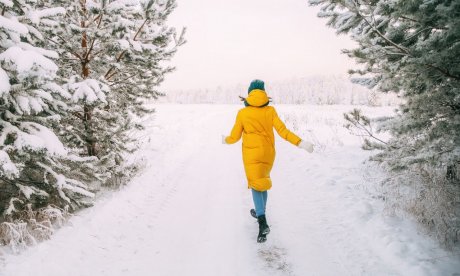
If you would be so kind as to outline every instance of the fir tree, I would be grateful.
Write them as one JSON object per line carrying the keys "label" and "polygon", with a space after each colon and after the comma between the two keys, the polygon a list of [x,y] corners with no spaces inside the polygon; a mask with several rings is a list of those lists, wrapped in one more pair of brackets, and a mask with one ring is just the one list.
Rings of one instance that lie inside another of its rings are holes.
{"label": "fir tree", "polygon": [[[392,170],[406,172],[418,170],[418,175],[433,175],[425,172],[442,172],[445,181],[431,180],[431,186],[444,190],[453,195],[445,205],[441,199],[432,199],[446,206],[458,206],[460,193],[458,176],[460,157],[460,0],[394,0],[390,1],[334,0],[309,0],[309,4],[321,6],[320,17],[328,18],[328,25],[336,29],[338,33],[350,34],[353,40],[358,41],[358,48],[343,51],[363,65],[361,70],[352,70],[351,73],[361,75],[355,81],[384,92],[391,91],[398,92],[404,100],[395,117],[380,122],[380,130],[389,130],[393,136],[374,158],[387,164]],[[427,205],[420,210],[422,220],[428,224],[439,223],[448,225],[452,239],[458,241],[458,215],[455,210],[439,209],[430,205],[426,196],[429,184],[418,182],[417,187],[421,202],[426,201]],[[434,208],[438,214],[431,218],[424,217],[423,213],[431,213]],[[356,123],[360,118],[353,117]],[[447,183],[443,188],[440,183]]]}
{"label": "fir tree", "polygon": [[390,130],[394,137],[387,148],[379,157],[386,162],[394,169],[403,169],[415,163],[427,163],[447,169],[448,165],[457,165],[460,160],[460,10],[460,1],[427,1],[423,0],[403,1],[353,1],[309,0],[311,4],[323,6],[319,16],[329,18],[328,25],[336,28],[338,33],[351,33],[351,37],[359,43],[359,48],[344,51],[364,66],[363,70],[350,71],[365,76],[354,80],[370,87],[378,87],[382,92],[393,91],[398,92],[405,100],[396,117],[382,125],[382,128]]}
{"label": "fir tree", "polygon": [[157,98],[160,93],[155,89],[172,68],[164,65],[164,61],[169,60],[183,42],[183,34],[176,40],[175,29],[165,26],[166,19],[176,5],[174,0],[163,1],[149,0],[127,1],[91,0],[72,1],[54,0],[42,2],[46,7],[66,6],[66,15],[58,25],[50,25],[45,31],[48,44],[61,55],[58,61],[60,82],[72,93],[72,114],[64,119],[65,124],[61,134],[68,143],[80,149],[80,155],[98,156],[101,166],[101,177],[111,178],[118,174],[125,175],[127,169],[122,166],[125,154],[131,152],[135,149],[134,141],[129,136],[131,129],[143,127],[133,122],[133,115],[141,116],[152,111],[145,107],[147,100]]}
{"label": "fir tree", "polygon": [[64,208],[68,206],[75,207],[88,203],[85,198],[94,196],[83,181],[91,179],[83,171],[92,169],[90,159],[81,158],[71,154],[54,133],[62,116],[67,112],[66,101],[72,96],[54,81],[58,68],[54,61],[59,55],[55,52],[39,46],[44,41],[40,29],[43,21],[49,24],[57,24],[56,17],[65,13],[64,8],[36,9],[36,1],[22,0],[0,0],[0,165],[0,213],[14,219],[20,216],[21,211],[27,209],[36,209],[51,204]]}

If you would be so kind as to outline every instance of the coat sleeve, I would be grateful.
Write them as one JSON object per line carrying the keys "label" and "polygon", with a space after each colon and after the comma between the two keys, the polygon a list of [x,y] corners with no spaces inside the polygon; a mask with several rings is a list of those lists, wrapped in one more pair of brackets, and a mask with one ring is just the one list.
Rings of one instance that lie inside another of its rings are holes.
{"label": "coat sleeve", "polygon": [[230,135],[225,138],[225,142],[228,144],[233,144],[239,141],[242,135],[243,129],[243,125],[242,125],[240,112],[238,112],[235,124],[234,125]]}
{"label": "coat sleeve", "polygon": [[273,107],[273,125],[279,136],[286,140],[294,145],[298,146],[300,144],[301,140],[299,137],[288,129],[287,129],[285,125],[278,116],[278,115],[275,109]]}

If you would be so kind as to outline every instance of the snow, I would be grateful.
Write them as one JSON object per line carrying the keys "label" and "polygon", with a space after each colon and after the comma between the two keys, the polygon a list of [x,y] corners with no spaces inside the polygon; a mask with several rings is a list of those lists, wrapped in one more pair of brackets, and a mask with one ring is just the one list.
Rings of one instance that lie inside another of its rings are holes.
{"label": "snow", "polygon": [[53,59],[57,59],[59,58],[59,54],[57,52],[38,47],[35,47],[27,43],[21,42],[19,43],[16,44],[16,45],[24,50],[37,52],[37,53],[41,54],[46,57]]}
{"label": "snow", "polygon": [[15,97],[16,102],[20,109],[18,112],[28,114],[34,113],[36,114],[44,110],[42,106],[43,102],[40,104],[35,97],[22,96],[19,95]]}
{"label": "snow", "polygon": [[[88,197],[94,197],[94,193],[93,193],[81,188],[82,187],[86,188],[85,185],[84,185],[79,182],[78,181],[66,178],[64,175],[56,173],[51,167],[47,166],[43,163],[37,162],[37,166],[38,165],[44,169],[48,173],[52,175],[56,181],[56,187],[61,198],[70,203],[70,200],[65,193],[65,190],[71,191]],[[48,184],[46,180],[44,181]]]}
{"label": "snow", "polygon": [[11,160],[8,154],[4,150],[0,150],[0,164],[1,166],[0,175],[4,176],[9,179],[13,179],[19,176],[19,170],[16,166]]}
{"label": "snow", "polygon": [[55,63],[54,63],[49,59],[43,56],[43,55],[32,50],[24,50],[16,46],[14,46],[9,48],[0,54],[0,61],[3,61],[9,63],[14,66],[18,73],[25,78],[30,77],[30,75],[34,75],[31,71],[43,70],[45,72],[39,71],[35,74],[39,76],[45,75],[49,75],[53,76],[58,69]]}
{"label": "snow", "polygon": [[0,15],[0,28],[4,28],[10,31],[20,34],[26,34],[28,31],[26,26],[14,20],[10,19],[7,18],[2,15]]}
{"label": "snow", "polygon": [[34,190],[30,187],[19,184],[16,184],[16,185],[20,190],[23,195],[28,199],[30,199],[30,197],[34,192]]}
{"label": "snow", "polygon": [[101,3],[100,3],[96,1],[91,0],[87,0],[85,3],[87,8],[90,10],[99,10],[101,7]]}
{"label": "snow", "polygon": [[134,50],[138,51],[142,51],[143,50],[142,47],[142,43],[139,42],[132,39],[129,40],[129,41],[131,45],[132,45]]}
{"label": "snow", "polygon": [[[16,198],[11,198],[10,201],[9,206],[6,211],[5,209],[4,215],[5,214],[6,215],[10,215],[14,212],[16,211],[14,204],[14,202],[21,202],[22,204],[22,201]],[[25,222],[24,224],[26,224]],[[20,236],[19,234],[18,236]]]}
{"label": "snow", "polygon": [[[38,162],[37,161],[37,165],[43,168],[47,173],[51,174],[56,181],[55,185],[57,189],[59,196],[63,199],[69,203],[71,203],[70,198],[66,196],[65,190],[73,192],[89,197],[95,197],[94,193],[88,191],[80,187],[87,188],[83,184],[77,181],[70,179],[66,178],[64,175],[56,173],[52,168],[42,163]],[[49,184],[46,178],[44,183]]]}
{"label": "snow", "polygon": [[92,103],[97,101],[101,101],[106,103],[106,94],[109,90],[108,86],[94,79],[86,79],[79,82],[69,84],[68,86],[69,90],[73,91],[72,101],[77,102],[82,100],[88,103]]}
{"label": "snow", "polygon": [[[63,156],[67,156],[67,151],[56,135],[49,129],[39,124],[31,122],[22,122],[19,128],[5,121],[1,122],[2,134],[0,138],[1,139],[5,140],[8,134],[15,133],[17,136],[13,143],[16,149],[27,149],[37,151],[46,150],[52,155]],[[3,169],[13,170],[12,172],[16,171],[17,169],[11,161],[8,156],[4,151],[0,151],[0,162],[2,165]]]}
{"label": "snow", "polygon": [[135,6],[139,4],[139,1],[137,0],[115,0],[117,1],[110,2],[106,8],[108,12],[112,12],[115,13],[125,9],[128,7],[133,6]]}
{"label": "snow", "polygon": [[[44,89],[49,90],[54,93],[56,93],[63,97],[67,99],[69,99],[72,97],[69,92],[65,90],[60,86],[55,83],[48,82],[41,87]],[[50,94],[47,93],[37,92],[38,95],[43,98],[51,101],[52,98]]]}
{"label": "snow", "polygon": [[[443,250],[409,219],[394,217],[378,196],[378,183],[385,175],[376,165],[365,161],[371,153],[360,150],[360,138],[349,135],[343,124],[342,113],[353,109],[353,106],[277,106],[278,113],[292,130],[316,143],[316,152],[308,154],[277,137],[277,157],[272,174],[273,189],[269,191],[267,217],[272,230],[265,244],[256,244],[257,222],[248,214],[253,202],[247,189],[241,157],[241,145],[221,145],[221,134],[228,134],[233,124],[239,105],[172,105],[155,105],[157,112],[147,122],[147,129],[137,134],[142,144],[142,151],[130,157],[146,165],[141,174],[119,191],[107,194],[97,201],[95,206],[77,214],[48,241],[39,244],[17,255],[4,254],[0,272],[1,276],[44,275],[232,275],[454,275],[460,271],[460,260],[455,254]],[[366,113],[378,116],[390,113],[392,108],[377,108],[361,107]]]}
{"label": "snow", "polygon": [[117,42],[122,50],[126,50],[130,48],[130,45],[128,41],[127,40],[119,39],[121,40],[117,40]]}
{"label": "snow", "polygon": [[36,142],[38,148],[42,147],[52,154],[55,155],[65,156],[68,153],[64,146],[54,132],[47,128],[39,124],[34,123],[30,122],[25,122],[21,124],[27,130],[30,135],[35,137],[33,138],[40,142]]}
{"label": "snow", "polygon": [[1,68],[0,69],[0,96],[2,96],[4,94],[9,93],[11,86],[9,82],[9,78],[6,72]]}
{"label": "snow", "polygon": [[13,6],[13,2],[10,0],[0,0],[0,3],[7,7],[11,7]]}
{"label": "snow", "polygon": [[16,184],[22,194],[28,199],[30,199],[31,195],[34,194],[35,194],[43,196],[49,196],[49,194],[44,191],[38,189],[32,186],[25,186],[20,184]]}
{"label": "snow", "polygon": [[43,18],[54,17],[60,15],[64,15],[66,12],[65,8],[61,7],[57,7],[55,8],[49,8],[41,10],[33,10],[28,13],[28,17],[31,21],[33,23],[38,25],[42,19]]}

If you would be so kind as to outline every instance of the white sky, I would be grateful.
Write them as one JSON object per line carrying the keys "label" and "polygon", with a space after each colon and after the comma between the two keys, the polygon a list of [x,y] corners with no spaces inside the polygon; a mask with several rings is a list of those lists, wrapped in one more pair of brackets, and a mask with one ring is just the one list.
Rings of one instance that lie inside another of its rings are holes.
{"label": "white sky", "polygon": [[166,90],[180,89],[212,88],[220,85],[224,86],[235,85],[240,83],[249,85],[250,81],[256,78],[269,82],[314,75],[345,74],[355,63],[339,51],[344,48],[353,48],[353,42],[346,36],[337,36],[332,28],[326,27],[326,19],[321,19],[316,16],[318,8],[309,6],[306,0],[177,0],[179,6],[170,17],[169,24],[178,28],[187,27],[186,39],[187,43],[181,47],[171,62],[176,66],[176,71],[168,75],[162,87]]}

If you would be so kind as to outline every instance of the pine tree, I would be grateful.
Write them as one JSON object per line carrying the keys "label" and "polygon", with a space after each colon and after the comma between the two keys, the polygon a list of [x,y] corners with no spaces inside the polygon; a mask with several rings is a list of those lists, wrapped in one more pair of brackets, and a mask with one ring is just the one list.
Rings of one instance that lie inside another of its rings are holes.
{"label": "pine tree", "polygon": [[457,165],[460,159],[460,1],[433,1],[418,0],[406,1],[364,1],[352,0],[346,1],[310,0],[310,4],[323,6],[319,16],[329,18],[328,25],[334,27],[338,33],[351,33],[351,37],[359,43],[359,48],[344,51],[365,67],[351,72],[365,76],[355,80],[370,87],[378,87],[382,92],[392,91],[399,92],[406,101],[399,109],[398,116],[381,126],[391,131],[394,137],[385,151],[379,156],[394,169],[404,169],[412,164],[426,163],[446,169],[448,165]]}
{"label": "pine tree", "polygon": [[119,175],[126,175],[127,168],[123,166],[125,155],[135,149],[135,142],[129,136],[131,130],[143,127],[134,122],[135,115],[141,116],[153,111],[145,107],[148,100],[156,98],[161,94],[155,89],[172,68],[164,65],[165,61],[171,58],[183,41],[183,32],[177,40],[175,29],[165,26],[166,18],[176,6],[175,1],[148,0],[130,1],[86,0],[74,1],[54,0],[41,2],[47,7],[66,6],[66,15],[58,25],[51,25],[45,30],[47,43],[60,55],[58,66],[60,67],[59,80],[72,93],[72,114],[64,119],[65,123],[61,135],[70,144],[80,149],[80,155],[97,156],[100,161],[100,177],[107,179]]}
{"label": "pine tree", "polygon": [[66,101],[72,96],[54,81],[58,68],[54,61],[59,57],[57,53],[41,46],[43,38],[41,31],[42,23],[57,24],[56,17],[65,13],[64,8],[36,9],[36,1],[28,0],[0,0],[0,155],[0,213],[13,219],[21,216],[21,212],[27,209],[36,209],[51,204],[62,208],[69,207],[75,208],[83,204],[88,204],[86,198],[95,196],[83,181],[92,179],[83,171],[91,171],[91,158],[83,158],[73,155],[61,142],[55,134],[60,120],[67,112]]}
{"label": "pine tree", "polygon": [[[349,34],[359,44],[358,48],[343,51],[363,65],[361,70],[352,70],[351,73],[361,75],[356,81],[372,88],[375,87],[384,92],[391,91],[398,92],[404,100],[396,115],[380,124],[380,130],[391,131],[392,137],[382,151],[373,158],[388,165],[392,170],[405,172],[417,170],[419,176],[427,172],[442,172],[445,181],[431,181],[431,187],[435,186],[438,191],[446,191],[452,196],[447,203],[439,198],[433,200],[447,206],[458,206],[460,193],[459,185],[460,147],[460,0],[394,0],[390,1],[336,0],[309,0],[310,5],[321,5],[320,17],[328,18],[327,24],[341,33]],[[451,232],[452,240],[458,240],[458,213],[445,209],[440,211],[431,219],[421,214],[422,220],[428,224],[438,220],[442,224],[448,224]],[[426,201],[428,206],[419,213],[428,213],[438,209],[427,202],[427,184],[419,182],[417,188],[420,193],[420,202]],[[447,183],[443,188],[440,183]]]}

